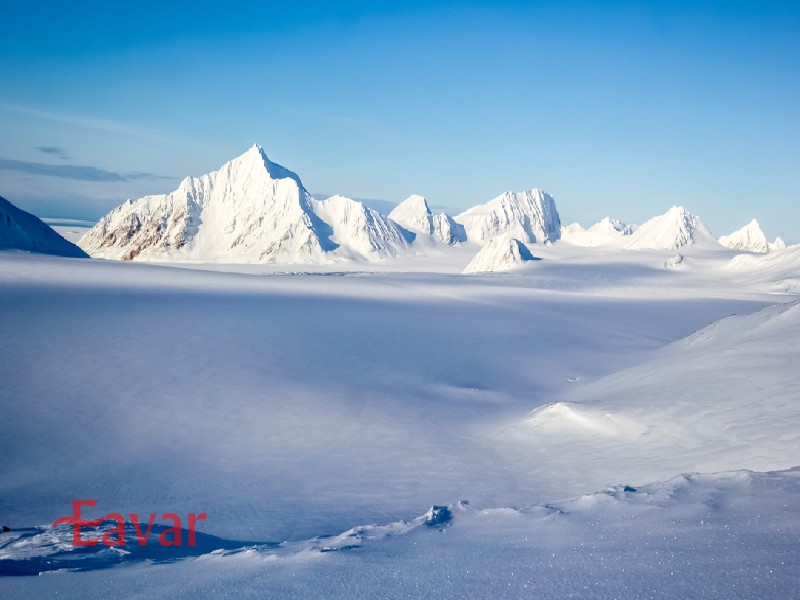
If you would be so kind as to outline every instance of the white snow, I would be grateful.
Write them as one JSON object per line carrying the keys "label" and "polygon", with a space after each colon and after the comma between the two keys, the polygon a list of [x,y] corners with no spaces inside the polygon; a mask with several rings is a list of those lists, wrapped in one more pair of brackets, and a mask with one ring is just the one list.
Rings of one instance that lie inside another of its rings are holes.
{"label": "white snow", "polygon": [[523,192],[507,192],[482,205],[471,208],[455,217],[455,221],[463,226],[468,240],[483,245],[500,236],[507,235],[527,244],[534,243],[542,244],[555,242],[560,238],[561,226],[559,215],[552,197],[541,190],[536,188]]}
{"label": "white snow", "polygon": [[[550,243],[559,239],[561,225],[553,198],[539,189],[518,193],[509,192],[463,213],[454,219],[444,213],[433,214],[422,196],[411,196],[393,210],[388,219],[357,201],[340,196],[315,201],[307,192],[296,174],[269,160],[261,148],[256,144],[241,156],[223,165],[219,170],[201,177],[187,177],[173,193],[127,201],[104,217],[79,240],[79,245],[94,258],[160,262],[319,264],[344,261],[372,261],[408,254],[412,243],[422,236],[450,246],[469,239],[483,246],[497,236],[510,235],[526,243]],[[395,223],[411,234],[406,236]]]}
{"label": "white snow", "polygon": [[331,232],[329,239],[337,245],[335,253],[337,257],[366,260],[377,260],[397,255],[407,250],[407,243],[400,230],[389,220],[376,211],[367,207],[363,203],[341,196],[334,196],[324,200],[311,200],[310,205],[315,214],[329,227]]}
{"label": "white snow", "polygon": [[457,224],[451,217],[444,213],[433,214],[428,206],[426,199],[419,195],[412,195],[395,207],[388,216],[393,221],[409,231],[431,237],[435,240],[451,245],[466,240],[462,227]]}
{"label": "white snow", "polygon": [[536,260],[527,246],[517,239],[503,235],[493,239],[477,252],[474,258],[463,271],[463,273],[475,273],[501,271],[506,271],[514,269],[526,262]]}
{"label": "white snow", "polygon": [[713,247],[718,246],[712,234],[699,218],[680,206],[674,206],[663,215],[652,218],[631,234],[624,247],[628,249],[677,249],[692,245],[699,245],[705,247]]}
{"label": "white snow", "polygon": [[[717,245],[696,217],[677,207],[615,243],[590,248],[571,243],[542,244],[558,217],[532,219],[536,206],[549,212],[546,196],[502,198],[471,213],[471,239],[453,246],[434,241],[417,257],[409,231],[425,236],[427,204],[415,198],[400,213],[398,224],[345,197],[310,200],[296,176],[272,164],[257,148],[214,174],[184,181],[180,193],[128,203],[104,219],[89,239],[102,254],[137,248],[151,260],[198,260],[172,266],[0,252],[0,408],[5,426],[1,437],[0,522],[0,574],[47,571],[46,577],[3,577],[3,598],[377,597],[786,598],[800,597],[800,433],[800,248],[744,255]],[[66,528],[49,527],[81,497],[99,500],[85,515],[207,512],[196,553],[151,547],[75,554]],[[460,275],[470,258],[481,273],[511,267],[513,276]],[[275,260],[271,265],[201,263],[208,256],[221,260]],[[78,561],[88,572],[53,571]],[[522,267],[535,239],[536,264]],[[108,241],[130,230],[132,243]],[[281,261],[303,259],[302,268],[286,267]],[[282,231],[262,228],[259,214]]]}
{"label": "white snow", "polygon": [[770,244],[755,218],[746,225],[740,229],[726,236],[721,236],[718,241],[723,246],[736,250],[763,253],[772,252],[785,248],[785,244],[779,236],[774,242]]}
{"label": "white snow", "polygon": [[606,217],[585,231],[577,222],[561,228],[561,241],[577,246],[590,247],[610,246],[619,247],[628,239],[627,237],[636,231],[637,226],[625,224],[616,219]]}

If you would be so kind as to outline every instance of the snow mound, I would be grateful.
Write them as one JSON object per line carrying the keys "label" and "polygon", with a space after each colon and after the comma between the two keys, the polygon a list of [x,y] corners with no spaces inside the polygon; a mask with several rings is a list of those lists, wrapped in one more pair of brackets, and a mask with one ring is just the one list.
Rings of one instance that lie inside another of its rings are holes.
{"label": "snow mound", "polygon": [[389,215],[390,219],[404,228],[412,232],[432,236],[434,239],[449,245],[453,245],[467,239],[462,227],[455,222],[450,216],[444,213],[433,214],[429,208],[426,199],[419,195],[412,195],[395,207]]}
{"label": "snow mound", "polygon": [[625,242],[628,236],[633,234],[638,226],[625,224],[616,219],[606,217],[588,229],[584,229],[577,222],[562,228],[560,240],[576,246],[588,247],[609,246],[618,246]]}
{"label": "snow mound", "polygon": [[582,407],[562,402],[555,402],[534,410],[528,420],[528,424],[534,429],[546,431],[550,433],[600,434],[604,436],[625,437],[638,437],[646,432],[646,427],[639,424],[634,420],[618,414],[600,412],[587,407]]}
{"label": "snow mound", "polygon": [[538,188],[522,192],[507,192],[482,205],[475,206],[456,216],[454,220],[464,226],[468,240],[484,245],[493,239],[505,235],[515,238],[524,243],[552,243],[560,239],[561,229],[560,218],[553,198]]}
{"label": "snow mound", "polygon": [[80,239],[79,245],[94,257],[129,260],[249,263],[323,264],[345,259],[377,260],[404,250],[407,245],[400,231],[378,213],[353,200],[337,197],[322,201],[313,200],[295,173],[271,161],[257,144],[242,155],[222,166],[219,170],[200,177],[187,177],[173,193],[127,201],[112,211]]}
{"label": "snow mound", "polygon": [[492,240],[480,250],[463,271],[463,273],[475,273],[513,270],[525,262],[537,260],[526,246],[519,239],[502,236]]}
{"label": "snow mound", "polygon": [[78,258],[85,258],[88,256],[81,249],[65,239],[37,217],[20,209],[4,198],[0,196],[0,250],[16,250]]}
{"label": "snow mound", "polygon": [[691,245],[699,245],[707,247],[718,246],[715,238],[699,218],[680,206],[674,206],[662,215],[652,218],[634,232],[624,247],[630,249],[677,249]]}
{"label": "snow mound", "polygon": [[721,245],[734,250],[747,251],[761,253],[767,253],[776,251],[785,248],[785,244],[780,237],[776,238],[775,242],[769,243],[765,235],[761,229],[756,219],[754,219],[740,229],[726,236],[721,236],[718,241]]}
{"label": "snow mound", "polygon": [[685,257],[682,253],[678,253],[669,259],[665,263],[665,269],[670,270],[677,270],[682,269],[685,265]]}
{"label": "snow mound", "polygon": [[752,282],[767,284],[773,291],[795,293],[800,293],[800,244],[780,250],[776,250],[766,254],[741,254],[734,257],[722,269],[739,274],[744,278]]}

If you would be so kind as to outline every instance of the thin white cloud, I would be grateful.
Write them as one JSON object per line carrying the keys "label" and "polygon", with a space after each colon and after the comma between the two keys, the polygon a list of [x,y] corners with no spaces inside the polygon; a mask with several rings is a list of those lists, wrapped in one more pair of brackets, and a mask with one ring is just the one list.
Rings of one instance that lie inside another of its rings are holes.
{"label": "thin white cloud", "polygon": [[0,158],[0,170],[16,171],[33,175],[41,175],[82,181],[105,182],[118,182],[142,180],[175,179],[173,177],[145,172],[123,173],[118,173],[93,166],[77,165],[50,164],[27,161],[21,161],[10,159]]}

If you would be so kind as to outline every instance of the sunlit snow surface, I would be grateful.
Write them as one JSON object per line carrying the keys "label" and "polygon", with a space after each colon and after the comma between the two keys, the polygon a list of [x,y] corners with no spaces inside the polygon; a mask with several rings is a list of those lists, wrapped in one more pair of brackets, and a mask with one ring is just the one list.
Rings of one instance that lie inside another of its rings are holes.
{"label": "sunlit snow surface", "polygon": [[[68,535],[46,525],[71,512],[71,499],[97,498],[97,513],[209,513],[197,551],[173,555],[161,548],[92,563],[85,571],[3,579],[3,597],[222,597],[373,597],[797,597],[800,592],[800,522],[798,515],[800,448],[800,305],[796,304],[800,261],[794,248],[762,257],[726,251],[687,252],[679,270],[664,268],[675,252],[605,252],[556,246],[539,248],[541,258],[507,274],[457,276],[475,253],[454,248],[438,273],[422,272],[425,262],[383,261],[365,271],[323,276],[280,273],[280,267],[186,268],[2,254],[0,258],[0,398],[5,426],[0,441],[0,524],[13,528],[0,536],[0,568],[8,575],[45,558],[69,554]],[[448,506],[452,519],[434,523],[425,514],[432,505]]]}

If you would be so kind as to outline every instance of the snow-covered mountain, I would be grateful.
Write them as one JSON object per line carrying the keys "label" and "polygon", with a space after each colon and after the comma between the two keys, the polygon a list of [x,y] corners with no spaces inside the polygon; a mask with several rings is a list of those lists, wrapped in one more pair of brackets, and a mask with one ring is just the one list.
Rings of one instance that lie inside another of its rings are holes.
{"label": "snow-covered mountain", "polygon": [[419,195],[411,195],[392,210],[388,216],[393,221],[402,227],[414,233],[432,236],[434,239],[450,245],[466,240],[466,235],[463,227],[454,221],[448,214],[442,213],[433,214],[428,206],[426,199]]}
{"label": "snow-covered mountain", "polygon": [[330,230],[330,238],[337,246],[335,253],[337,257],[373,260],[397,255],[407,248],[407,243],[401,231],[388,219],[375,210],[367,207],[361,202],[342,196],[337,195],[324,200],[310,200],[311,208]]}
{"label": "snow-covered mountain", "polygon": [[638,228],[629,238],[624,247],[630,249],[676,249],[691,245],[718,246],[717,242],[712,234],[699,218],[680,206],[674,206],[664,214],[651,219]]}
{"label": "snow-covered mountain", "polygon": [[37,217],[20,209],[4,198],[0,196],[0,251],[9,249],[79,258],[86,258],[87,254],[78,247],[65,239]]}
{"label": "snow-covered mountain", "polygon": [[628,236],[636,232],[637,226],[625,224],[616,219],[606,217],[586,230],[576,222],[561,228],[561,240],[576,246],[593,247],[611,245],[620,245],[626,241]]}
{"label": "snow-covered mountain", "polygon": [[491,240],[480,250],[463,271],[463,273],[474,273],[512,270],[525,262],[537,260],[531,253],[527,246],[519,240],[506,235],[502,235]]}
{"label": "snow-covered mountain", "polygon": [[723,246],[736,250],[764,253],[772,252],[786,248],[784,241],[778,236],[774,242],[770,244],[755,218],[746,225],[740,229],[728,235],[721,236],[718,241]]}
{"label": "snow-covered mountain", "polygon": [[313,200],[296,174],[270,160],[257,144],[247,151],[210,174],[184,179],[177,190],[169,194],[150,196],[127,201],[102,218],[96,226],[81,238],[79,245],[93,257],[148,261],[198,261],[244,263],[253,262],[324,263],[353,258],[376,260],[395,253],[408,245],[398,228],[380,214],[353,200],[337,196],[323,201]]}
{"label": "snow-covered mountain", "polygon": [[464,227],[468,240],[484,245],[494,239],[506,234],[525,243],[553,243],[560,238],[561,224],[554,200],[550,195],[537,188],[519,193],[507,192],[482,205],[474,206],[453,219]]}

